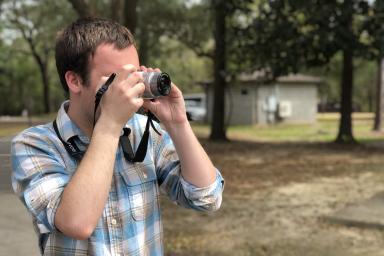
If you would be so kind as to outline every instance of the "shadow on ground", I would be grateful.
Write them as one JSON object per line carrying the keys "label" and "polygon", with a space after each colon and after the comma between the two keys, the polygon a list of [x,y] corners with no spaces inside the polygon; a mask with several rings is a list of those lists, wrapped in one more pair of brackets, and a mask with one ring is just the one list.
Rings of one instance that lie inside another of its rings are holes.
{"label": "shadow on ground", "polygon": [[[369,198],[383,190],[384,174],[383,143],[371,143],[353,146],[339,146],[334,144],[318,143],[263,143],[240,141],[233,141],[229,143],[213,143],[203,139],[201,141],[215,164],[221,171],[226,181],[223,204],[221,209],[215,213],[199,213],[177,207],[164,198],[162,200],[164,223],[166,255],[285,255],[327,256],[384,255],[384,232],[378,229],[350,227],[326,221],[324,218],[348,206]],[[29,217],[19,201],[10,192],[9,178],[10,172],[7,150],[9,143],[4,140],[0,144],[0,151],[2,158],[0,186],[0,202],[2,206],[0,213],[0,255],[37,255],[36,240]]]}
{"label": "shadow on ground", "polygon": [[226,180],[223,204],[221,210],[214,214],[198,213],[176,207],[164,199],[162,205],[165,218],[165,239],[167,255],[310,255],[318,256],[369,255],[383,255],[384,237],[383,231],[376,229],[364,229],[329,223],[324,218],[347,206],[368,198],[383,190],[384,175],[382,149],[380,145],[363,144],[352,146],[342,146],[326,143],[264,143],[237,141],[229,143],[212,143],[202,139],[203,144],[217,167],[221,170]]}

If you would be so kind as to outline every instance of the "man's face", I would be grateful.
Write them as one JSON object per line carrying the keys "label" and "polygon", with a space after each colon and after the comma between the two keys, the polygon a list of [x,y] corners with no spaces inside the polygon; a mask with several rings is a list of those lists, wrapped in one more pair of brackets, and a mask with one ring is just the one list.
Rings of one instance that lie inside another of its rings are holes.
{"label": "man's face", "polygon": [[82,99],[86,105],[82,105],[86,110],[87,119],[89,119],[89,121],[93,120],[94,102],[97,91],[99,89],[103,82],[102,78],[110,76],[112,73],[116,72],[120,69],[125,65],[130,64],[134,66],[138,69],[139,67],[139,60],[136,48],[133,45],[126,48],[120,50],[116,48],[111,44],[103,44],[98,46],[93,57],[89,63],[89,86],[84,86],[83,91]]}

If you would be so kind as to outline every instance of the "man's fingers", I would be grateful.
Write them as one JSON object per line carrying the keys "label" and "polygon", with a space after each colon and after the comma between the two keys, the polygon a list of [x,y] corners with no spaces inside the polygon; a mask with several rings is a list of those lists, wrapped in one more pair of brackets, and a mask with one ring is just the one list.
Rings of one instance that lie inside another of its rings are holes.
{"label": "man's fingers", "polygon": [[125,80],[129,77],[130,77],[132,73],[133,73],[138,70],[137,69],[134,65],[128,64],[126,65],[124,65],[121,69],[117,71],[115,80],[118,82],[124,81]]}
{"label": "man's fingers", "polygon": [[147,109],[153,113],[154,114],[156,114],[157,108],[157,107],[159,103],[155,101],[156,102],[154,102],[150,100],[144,100],[143,105],[143,107]]}
{"label": "man's fingers", "polygon": [[144,83],[139,83],[137,84],[130,89],[130,92],[132,96],[140,98],[144,92],[145,91],[145,87]]}
{"label": "man's fingers", "polygon": [[170,92],[168,96],[173,98],[182,97],[182,93],[180,89],[173,83],[171,83],[171,88]]}
{"label": "man's fingers", "polygon": [[146,72],[160,72],[162,71],[158,68],[155,68],[147,67],[143,65],[141,67],[140,65],[140,70]]}
{"label": "man's fingers", "polygon": [[136,98],[135,100],[134,98],[134,103],[136,107],[136,111],[141,107],[142,107],[144,100],[141,98]]}

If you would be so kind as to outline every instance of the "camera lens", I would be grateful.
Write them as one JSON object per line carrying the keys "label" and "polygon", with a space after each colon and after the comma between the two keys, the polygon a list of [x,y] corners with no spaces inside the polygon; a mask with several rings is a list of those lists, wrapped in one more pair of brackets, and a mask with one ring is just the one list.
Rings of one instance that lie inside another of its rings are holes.
{"label": "camera lens", "polygon": [[171,81],[170,76],[166,73],[161,73],[158,78],[157,83],[157,88],[160,95],[165,96],[169,94],[171,89]]}

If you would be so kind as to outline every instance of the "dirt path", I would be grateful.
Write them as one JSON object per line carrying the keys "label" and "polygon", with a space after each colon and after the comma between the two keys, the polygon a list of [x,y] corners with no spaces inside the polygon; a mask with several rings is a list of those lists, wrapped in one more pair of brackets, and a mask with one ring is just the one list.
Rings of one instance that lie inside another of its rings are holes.
{"label": "dirt path", "polygon": [[214,214],[195,213],[172,205],[165,200],[163,204],[165,220],[165,241],[168,255],[297,255],[316,256],[325,255],[329,256],[358,255],[384,255],[384,232],[379,230],[351,228],[329,223],[322,218],[350,204],[366,199],[384,190],[384,158],[381,150],[364,146],[350,148],[324,144],[289,143],[285,144],[237,142],[229,144],[209,144],[203,143],[217,166],[221,169],[226,181],[226,185],[222,209]]}

